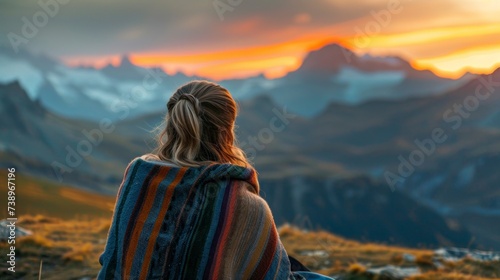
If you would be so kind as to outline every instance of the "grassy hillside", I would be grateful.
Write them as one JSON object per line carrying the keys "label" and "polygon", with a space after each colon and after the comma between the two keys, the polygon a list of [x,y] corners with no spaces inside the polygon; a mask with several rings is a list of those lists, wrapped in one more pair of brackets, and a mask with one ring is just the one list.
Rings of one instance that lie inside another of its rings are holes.
{"label": "grassy hillside", "polygon": [[[49,217],[55,217],[65,219],[70,219],[78,217],[99,217],[106,218],[111,217],[112,210],[115,202],[115,197],[97,194],[56,183],[50,181],[29,176],[16,172],[16,191],[16,216],[30,214],[34,215],[39,214]],[[0,188],[0,197],[6,199],[7,187]],[[7,215],[7,207],[2,207],[0,214],[0,218],[5,218]],[[4,178],[6,182],[7,174],[6,169],[0,170],[0,178]],[[1,202],[4,206],[6,200]]]}
{"label": "grassy hillside", "polygon": [[298,259],[313,270],[326,275],[337,276],[342,279],[357,280],[374,280],[399,279],[381,275],[375,275],[370,269],[383,267],[390,265],[401,268],[417,268],[421,273],[404,279],[419,280],[472,279],[476,280],[489,279],[500,279],[500,261],[480,262],[467,258],[455,262],[447,261],[436,255],[432,250],[414,249],[348,240],[326,232],[305,232],[289,226],[282,226],[280,230],[280,237],[288,253]]}
{"label": "grassy hillside", "polygon": [[[368,268],[390,265],[401,267],[414,267],[420,269],[421,274],[408,279],[414,280],[447,279],[498,279],[500,275],[500,262],[479,262],[468,259],[457,262],[447,262],[435,257],[432,251],[389,246],[351,241],[325,232],[306,232],[284,225],[280,230],[280,236],[288,252],[313,270],[328,275],[340,276],[344,279],[376,279],[380,280],[391,279],[373,275]],[[0,279],[37,279],[41,260],[43,261],[42,270],[42,279],[60,279],[61,275],[65,275],[65,279],[81,279],[94,278],[99,270],[98,258],[103,249],[111,220],[101,218],[65,220],[38,215],[20,217],[19,225],[32,231],[34,235],[28,237],[18,238],[17,247],[18,258],[16,268],[17,272],[13,276],[3,265],[0,271]],[[7,248],[7,243],[0,243],[0,251],[5,252]],[[5,263],[6,255],[1,253],[0,262]],[[407,260],[406,255],[414,256],[414,260]],[[438,260],[442,265],[436,266],[433,260]]]}

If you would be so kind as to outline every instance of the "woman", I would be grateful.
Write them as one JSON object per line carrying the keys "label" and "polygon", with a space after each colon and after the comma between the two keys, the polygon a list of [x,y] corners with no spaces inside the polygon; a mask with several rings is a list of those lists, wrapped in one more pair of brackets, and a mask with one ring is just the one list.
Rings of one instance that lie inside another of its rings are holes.
{"label": "woman", "polygon": [[[167,103],[168,112],[165,119],[165,128],[158,138],[159,146],[153,153],[134,159],[127,167],[117,197],[114,214],[105,249],[99,260],[102,267],[97,279],[331,279],[306,271],[291,271],[291,263],[280,240],[268,205],[259,195],[259,186],[256,173],[240,148],[235,145],[234,129],[237,107],[229,92],[217,84],[205,81],[193,81],[179,88]],[[301,265],[292,259],[294,268]]]}

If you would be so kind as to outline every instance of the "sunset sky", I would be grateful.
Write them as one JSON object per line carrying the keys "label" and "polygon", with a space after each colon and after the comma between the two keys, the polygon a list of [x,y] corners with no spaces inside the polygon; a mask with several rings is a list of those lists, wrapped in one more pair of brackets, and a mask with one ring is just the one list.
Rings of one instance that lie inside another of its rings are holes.
{"label": "sunset sky", "polygon": [[[441,76],[458,77],[466,71],[488,73],[500,65],[500,0],[494,0],[256,0],[194,0],[172,1],[102,0],[60,0],[56,11],[48,19],[46,25],[40,27],[34,36],[21,46],[57,57],[72,65],[82,64],[100,67],[108,63],[117,63],[121,55],[129,54],[134,63],[145,66],[158,65],[170,73],[178,71],[218,79],[249,76],[262,73],[271,78],[281,76],[298,67],[307,52],[332,42],[340,43],[360,54],[367,53],[374,55],[398,55],[408,60],[418,69],[431,69]],[[32,22],[35,14],[44,9],[35,1],[0,1],[0,29],[2,33],[0,45],[12,46],[8,34],[22,35],[23,17]],[[40,0],[45,3],[58,3],[53,0]]]}

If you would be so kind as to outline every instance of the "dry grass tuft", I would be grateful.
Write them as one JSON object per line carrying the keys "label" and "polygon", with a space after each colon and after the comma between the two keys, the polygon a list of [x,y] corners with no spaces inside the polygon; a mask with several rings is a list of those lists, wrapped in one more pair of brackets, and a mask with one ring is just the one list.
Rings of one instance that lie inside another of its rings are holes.
{"label": "dry grass tuft", "polygon": [[[456,272],[446,273],[434,271],[432,271],[420,275],[416,275],[408,278],[408,280],[488,280],[486,279],[493,280],[490,278],[485,278],[474,275],[464,275]],[[499,278],[494,278],[497,279]]]}
{"label": "dry grass tuft", "polygon": [[399,253],[396,253],[391,256],[391,263],[396,265],[400,265],[404,263],[404,261],[403,254]]}
{"label": "dry grass tuft", "polygon": [[54,243],[50,240],[43,236],[36,234],[28,236],[20,237],[19,237],[17,242],[19,245],[19,247],[26,246],[38,247],[42,247],[51,248],[52,247]]}
{"label": "dry grass tuft", "polygon": [[111,220],[100,220],[99,224],[95,227],[94,233],[101,234],[107,234],[109,231],[111,224]]}
{"label": "dry grass tuft", "polygon": [[432,253],[424,252],[416,254],[415,262],[420,265],[427,266],[434,266],[433,257],[434,257]]}
{"label": "dry grass tuft", "polygon": [[366,272],[366,267],[363,265],[359,263],[351,263],[347,269],[347,273],[348,272],[352,274],[362,274]]}
{"label": "dry grass tuft", "polygon": [[52,223],[59,222],[60,220],[56,218],[47,217],[43,215],[38,214],[36,215],[24,215],[19,218],[19,224],[23,225],[22,226],[26,225],[35,224]]}
{"label": "dry grass tuft", "polygon": [[68,261],[82,262],[90,257],[92,252],[93,252],[94,246],[90,243],[85,243],[82,245],[77,247],[73,247],[73,249],[62,256],[63,260]]}

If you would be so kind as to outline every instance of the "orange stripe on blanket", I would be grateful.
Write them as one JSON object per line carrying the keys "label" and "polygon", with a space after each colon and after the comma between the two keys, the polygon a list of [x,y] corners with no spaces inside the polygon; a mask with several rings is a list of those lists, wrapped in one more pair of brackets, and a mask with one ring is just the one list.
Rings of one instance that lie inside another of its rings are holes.
{"label": "orange stripe on blanket", "polygon": [[174,179],[168,187],[158,215],[149,239],[146,251],[141,268],[140,279],[146,279],[151,259],[155,245],[156,239],[159,233],[161,225],[162,225],[164,216],[168,209],[176,186],[182,178],[186,172],[187,168],[181,168]]}
{"label": "orange stripe on blanket", "polygon": [[[143,205],[141,208],[137,221],[145,221],[150,213],[155,198],[158,186],[163,179],[164,179],[170,170],[170,168],[162,167],[152,180],[148,189]],[[125,261],[124,268],[123,272],[125,277],[129,276],[131,271],[132,265],[138,243],[139,238],[142,232],[143,228],[137,228],[138,224],[134,227],[132,235],[130,241],[128,245],[129,249]]]}

